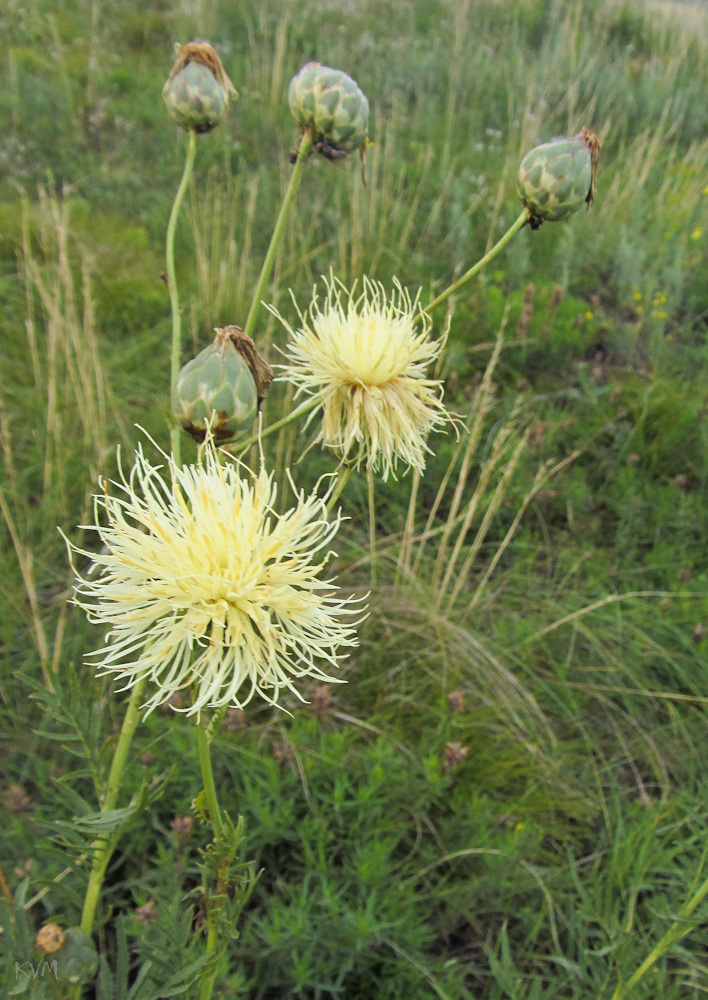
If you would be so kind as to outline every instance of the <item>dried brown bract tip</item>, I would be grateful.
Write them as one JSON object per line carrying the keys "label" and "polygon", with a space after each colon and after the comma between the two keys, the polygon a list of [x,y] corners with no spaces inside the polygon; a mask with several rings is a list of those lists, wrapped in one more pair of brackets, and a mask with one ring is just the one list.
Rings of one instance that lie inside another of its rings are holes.
{"label": "dried brown bract tip", "polygon": [[42,951],[45,955],[53,954],[61,950],[64,943],[64,934],[60,927],[52,922],[43,926],[39,931],[36,937],[35,942],[36,947]]}
{"label": "dried brown bract tip", "polygon": [[222,87],[227,95],[238,96],[236,89],[226,73],[217,52],[208,41],[196,40],[183,45],[175,43],[176,59],[167,81],[167,85],[191,62],[201,64],[211,71],[217,81]]}
{"label": "dried brown bract tip", "polygon": [[259,410],[273,380],[273,372],[271,367],[258,350],[253,340],[239,327],[235,325],[230,325],[223,328],[216,328],[217,336],[222,337],[228,336],[236,349],[248,366],[256,386]]}
{"label": "dried brown bract tip", "polygon": [[575,138],[582,138],[585,142],[590,152],[591,160],[591,180],[586,202],[589,208],[592,204],[596,195],[596,177],[601,147],[601,143],[596,133],[589,128],[583,127]]}

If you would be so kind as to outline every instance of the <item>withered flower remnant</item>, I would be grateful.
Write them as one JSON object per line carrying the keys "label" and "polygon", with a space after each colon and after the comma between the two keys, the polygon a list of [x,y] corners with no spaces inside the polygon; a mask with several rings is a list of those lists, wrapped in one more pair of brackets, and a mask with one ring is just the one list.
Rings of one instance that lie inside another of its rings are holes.
{"label": "withered flower remnant", "polygon": [[237,93],[225,71],[218,54],[211,44],[205,41],[193,41],[185,45],[176,45],[177,58],[163,89],[163,97],[170,117],[185,130],[201,134],[211,131],[221,123],[226,116],[230,97],[238,97]]}

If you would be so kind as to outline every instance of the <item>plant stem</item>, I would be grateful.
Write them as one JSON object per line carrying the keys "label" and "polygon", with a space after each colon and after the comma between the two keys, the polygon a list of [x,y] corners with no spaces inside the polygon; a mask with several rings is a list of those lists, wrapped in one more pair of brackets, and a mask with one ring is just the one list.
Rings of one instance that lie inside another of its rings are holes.
{"label": "plant stem", "polygon": [[[223,823],[213,774],[210,751],[210,741],[204,726],[199,720],[195,726],[198,754],[203,782],[209,820],[214,836],[214,841],[218,842],[222,836],[223,830]],[[207,935],[206,954],[213,954],[216,950],[218,942],[218,913],[214,913],[209,905],[207,911],[208,931]],[[216,970],[205,975],[201,982],[199,1000],[210,1000],[216,976]]]}
{"label": "plant stem", "polygon": [[619,983],[613,995],[611,1000],[623,1000],[644,975],[652,966],[667,950],[674,943],[686,934],[695,926],[695,922],[687,921],[691,914],[708,894],[708,879],[706,879],[695,893],[679,911],[679,920],[675,921],[630,978],[624,983]]}
{"label": "plant stem", "polygon": [[312,148],[313,138],[310,132],[306,130],[301,139],[295,164],[293,168],[271,239],[270,243],[252,299],[243,333],[252,338],[255,326],[261,299],[272,270],[278,248],[284,234],[285,225],[302,177],[303,168]]}
{"label": "plant stem", "polygon": [[340,472],[332,493],[327,503],[327,513],[332,512],[331,511],[338,500],[347,482],[351,475],[352,469],[351,467],[347,466]]}
{"label": "plant stem", "polygon": [[[139,720],[139,704],[147,678],[143,677],[135,684],[131,693],[117,746],[114,753],[105,794],[100,806],[101,814],[115,809],[122,774],[131,742]],[[106,869],[112,853],[111,837],[102,837],[97,840],[82,913],[81,928],[88,936],[92,932],[94,917]]]}
{"label": "plant stem", "polygon": [[195,726],[198,753],[210,823],[216,840],[222,836],[223,826],[211,762],[209,739],[206,730],[199,721]]}
{"label": "plant stem", "polygon": [[[183,175],[175,197],[168,224],[166,242],[166,266],[168,287],[171,305],[172,319],[171,368],[170,392],[175,382],[180,369],[181,335],[181,319],[174,256],[174,243],[177,222],[181,206],[193,167],[196,150],[196,133],[190,130],[187,155]],[[175,462],[180,465],[180,429],[176,425],[171,428],[171,449]]]}
{"label": "plant stem", "polygon": [[[206,949],[206,954],[213,954],[216,949],[217,943],[217,928],[216,923],[211,913],[208,918],[208,929]],[[199,1000],[210,1000],[216,976],[216,971],[205,976],[201,982]]]}
{"label": "plant stem", "polygon": [[510,228],[492,248],[474,265],[463,275],[453,283],[425,307],[425,312],[430,313],[460,287],[474,276],[500,252],[523,227],[529,221],[529,213],[525,208]]}
{"label": "plant stem", "polygon": [[371,572],[371,584],[372,590],[376,585],[376,526],[374,496],[374,482],[373,473],[370,467],[367,470],[368,497],[369,511],[369,529]]}
{"label": "plant stem", "polygon": [[241,442],[236,442],[234,446],[241,454],[249,447],[295,420],[304,414],[316,408],[320,403],[320,399],[316,397],[307,399],[289,414],[274,423],[270,425],[259,433],[248,438]]}

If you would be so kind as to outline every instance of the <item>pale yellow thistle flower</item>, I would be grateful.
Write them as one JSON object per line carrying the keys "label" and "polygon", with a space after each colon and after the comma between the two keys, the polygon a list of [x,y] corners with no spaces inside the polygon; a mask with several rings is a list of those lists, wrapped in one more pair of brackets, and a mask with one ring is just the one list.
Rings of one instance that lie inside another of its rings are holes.
{"label": "pale yellow thistle flower", "polygon": [[262,468],[258,477],[221,461],[211,441],[206,441],[196,465],[178,467],[169,455],[166,477],[138,450],[130,474],[113,483],[121,495],[112,496],[106,487],[94,499],[95,524],[88,526],[97,533],[104,549],[96,554],[69,544],[70,551],[92,559],[87,575],[78,574],[75,602],[86,611],[91,621],[108,627],[105,647],[89,654],[102,673],[115,672],[128,689],[146,675],[156,688],[142,706],[150,712],[180,689],[191,688],[191,704],[182,711],[189,715],[227,704],[242,708],[256,693],[274,705],[282,688],[302,698],[293,681],[308,676],[321,681],[335,681],[318,664],[336,668],[344,656],[342,649],[357,645],[352,599],[333,598],[334,585],[320,578],[331,553],[325,550],[340,527],[341,515],[328,516],[325,497],[295,492],[295,505],[282,516],[275,511],[276,484]]}
{"label": "pale yellow thistle flower", "polygon": [[285,353],[290,363],[283,366],[283,380],[293,383],[299,390],[319,400],[324,414],[318,440],[335,452],[341,460],[358,468],[363,465],[375,472],[381,470],[384,481],[401,464],[424,470],[428,434],[451,419],[442,402],[442,382],[426,377],[429,366],[437,360],[443,342],[430,340],[431,321],[421,308],[418,296],[414,299],[395,281],[395,292],[388,297],[383,286],[364,278],[363,291],[358,296],[333,278],[325,279],[327,294],[322,308],[314,291],[312,304],[305,315],[299,312],[301,328],[296,330],[271,307],[291,335]]}

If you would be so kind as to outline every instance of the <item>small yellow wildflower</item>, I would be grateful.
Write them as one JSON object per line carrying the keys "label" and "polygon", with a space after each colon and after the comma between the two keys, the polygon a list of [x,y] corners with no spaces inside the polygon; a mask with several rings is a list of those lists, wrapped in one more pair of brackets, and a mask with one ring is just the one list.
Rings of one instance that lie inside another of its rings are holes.
{"label": "small yellow wildflower", "polygon": [[593,314],[592,311],[587,311],[585,314],[585,319],[589,321],[593,318]]}
{"label": "small yellow wildflower", "polygon": [[641,302],[641,301],[643,297],[641,292],[637,292],[636,294],[635,292],[634,298],[636,302]]}
{"label": "small yellow wildflower", "polygon": [[700,239],[702,235],[702,230],[700,227],[696,227],[691,234],[691,239],[696,240]]}
{"label": "small yellow wildflower", "polygon": [[706,186],[703,191],[703,194],[708,196],[708,186]]}
{"label": "small yellow wildflower", "polygon": [[636,311],[640,316],[643,314],[644,310],[643,306],[640,305],[636,307]]}

